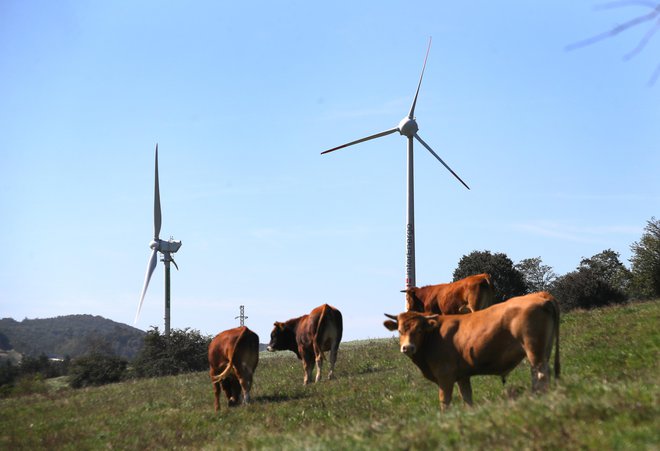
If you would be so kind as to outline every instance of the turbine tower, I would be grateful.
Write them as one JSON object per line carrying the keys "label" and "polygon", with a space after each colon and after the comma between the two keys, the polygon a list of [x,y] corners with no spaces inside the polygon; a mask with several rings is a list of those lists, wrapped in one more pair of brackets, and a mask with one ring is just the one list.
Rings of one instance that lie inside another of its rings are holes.
{"label": "turbine tower", "polygon": [[157,255],[159,251],[162,255],[161,261],[164,263],[165,271],[165,336],[169,336],[170,332],[170,262],[172,262],[178,271],[178,267],[172,256],[172,254],[177,252],[181,246],[181,241],[174,241],[171,237],[169,241],[160,240],[159,236],[161,225],[161,211],[159,187],[158,166],[158,144],[156,144],[155,159],[155,179],[154,202],[154,237],[150,244],[152,251],[148,264],[145,278],[134,323],[137,323],[148,285],[157,264]]}
{"label": "turbine tower", "polygon": [[415,273],[415,240],[414,217],[414,187],[413,138],[423,145],[449,172],[469,190],[468,186],[432,149],[418,134],[419,128],[414,114],[417,100],[421,85],[427,60],[431,45],[431,38],[429,42],[424,63],[415,95],[408,115],[401,120],[397,127],[344,144],[322,152],[321,154],[325,154],[360,143],[398,132],[407,138],[407,201],[406,246],[405,283],[406,289],[412,287],[416,286]]}

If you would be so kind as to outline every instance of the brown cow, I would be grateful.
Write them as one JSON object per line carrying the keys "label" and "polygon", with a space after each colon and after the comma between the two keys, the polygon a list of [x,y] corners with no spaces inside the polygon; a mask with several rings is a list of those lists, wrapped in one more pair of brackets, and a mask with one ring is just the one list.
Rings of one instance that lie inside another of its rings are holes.
{"label": "brown cow", "polygon": [[258,363],[259,353],[259,340],[258,335],[246,327],[242,326],[224,331],[215,336],[209,345],[208,356],[210,367],[210,375],[214,390],[215,404],[215,411],[219,411],[219,399],[221,391],[225,392],[230,407],[238,405],[242,397],[244,405],[250,401],[250,392],[253,376]]}
{"label": "brown cow", "polygon": [[481,311],[462,315],[426,315],[416,312],[405,312],[397,316],[385,315],[395,321],[385,321],[384,325],[390,331],[398,330],[400,334],[400,351],[408,356],[422,372],[424,376],[439,386],[439,399],[443,410],[450,404],[454,385],[457,382],[465,404],[472,405],[472,392],[470,377],[477,375],[499,375],[503,378],[526,357],[531,365],[532,391],[546,390],[550,376],[549,362],[554,339],[555,343],[554,373],[557,379],[560,374],[559,347],[559,307],[554,297],[545,291],[514,298]]}
{"label": "brown cow", "polygon": [[491,281],[490,275],[484,273],[467,277],[456,282],[420,287],[414,287],[403,290],[406,294],[406,311],[412,311],[445,314],[453,314],[473,312],[487,308],[494,303],[494,291]]}
{"label": "brown cow", "polygon": [[317,369],[315,383],[321,379],[321,370],[325,351],[330,351],[330,370],[327,379],[332,379],[338,351],[343,331],[343,320],[340,311],[326,303],[312,310],[310,314],[306,315],[283,322],[275,322],[271,336],[271,340],[267,348],[268,351],[285,350],[293,351],[302,362],[305,373],[304,378],[304,385],[308,384],[316,361]]}

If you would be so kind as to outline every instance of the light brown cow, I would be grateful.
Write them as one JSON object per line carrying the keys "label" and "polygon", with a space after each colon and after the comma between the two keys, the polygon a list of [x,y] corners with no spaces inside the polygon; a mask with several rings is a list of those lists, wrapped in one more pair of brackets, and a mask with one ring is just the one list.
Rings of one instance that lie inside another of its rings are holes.
{"label": "light brown cow", "polygon": [[268,351],[285,350],[293,351],[302,362],[305,373],[304,378],[304,385],[308,384],[312,374],[315,361],[317,366],[315,382],[321,380],[321,371],[325,351],[330,351],[330,370],[327,378],[332,380],[338,351],[343,331],[343,321],[341,312],[327,303],[312,310],[309,314],[283,322],[275,322],[271,336],[271,340],[267,348]]}
{"label": "light brown cow", "polygon": [[549,361],[554,340],[555,344],[554,372],[557,379],[560,374],[559,345],[559,306],[554,297],[545,291],[514,298],[481,311],[461,315],[427,315],[416,312],[406,312],[395,316],[385,314],[394,321],[384,321],[386,329],[393,331],[398,329],[400,336],[400,351],[408,356],[422,372],[425,377],[439,386],[439,399],[443,410],[450,404],[454,385],[457,382],[465,404],[472,405],[472,392],[470,377],[478,375],[499,375],[503,378],[526,357],[531,365],[532,391],[546,390],[550,377]]}
{"label": "light brown cow", "polygon": [[215,411],[219,411],[219,399],[221,391],[224,391],[230,407],[238,405],[242,397],[243,404],[247,404],[250,399],[250,392],[254,373],[258,363],[259,353],[259,340],[258,335],[246,327],[242,326],[232,329],[226,330],[216,335],[209,345],[208,356],[210,367],[210,375],[214,391],[215,405]]}
{"label": "light brown cow", "polygon": [[494,291],[491,281],[490,275],[484,273],[467,277],[456,282],[420,287],[414,287],[403,290],[406,294],[406,311],[412,311],[445,314],[453,314],[473,312],[487,308],[494,303]]}

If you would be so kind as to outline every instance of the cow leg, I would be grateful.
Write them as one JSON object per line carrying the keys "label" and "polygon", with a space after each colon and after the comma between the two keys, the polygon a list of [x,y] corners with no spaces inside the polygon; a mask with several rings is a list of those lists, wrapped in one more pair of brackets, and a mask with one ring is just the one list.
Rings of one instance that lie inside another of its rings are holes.
{"label": "cow leg", "polygon": [[445,411],[449,406],[451,402],[453,391],[453,382],[449,383],[439,383],[439,395],[440,407],[442,411]]}
{"label": "cow leg", "polygon": [[532,392],[542,392],[546,391],[549,383],[550,375],[550,371],[549,366],[547,362],[543,362],[531,366]]}
{"label": "cow leg", "polygon": [[250,402],[250,393],[252,382],[253,375],[252,373],[245,363],[243,363],[240,370],[237,375],[238,380],[242,391],[243,404],[246,405]]}
{"label": "cow leg", "polygon": [[328,379],[333,379],[334,377],[334,369],[337,357],[338,351],[339,343],[333,343],[330,353],[330,368],[328,376]]}
{"label": "cow leg", "polygon": [[214,383],[212,383],[214,392],[214,406],[215,412],[218,412],[220,407],[220,402],[221,384],[218,382]]}
{"label": "cow leg", "polygon": [[457,380],[461,396],[463,400],[468,406],[472,406],[472,390],[471,383],[469,378],[465,378],[458,381]]}
{"label": "cow leg", "polygon": [[316,373],[315,382],[319,382],[321,379],[321,374],[324,356],[322,351],[319,345],[315,341],[314,346],[315,361],[317,370]]}
{"label": "cow leg", "polygon": [[219,402],[220,394],[222,389],[221,388],[220,382],[213,382],[213,381],[215,374],[215,373],[212,367],[209,372],[212,383],[214,394],[214,406],[215,412],[218,412],[219,408]]}
{"label": "cow leg", "polygon": [[312,352],[307,352],[301,349],[301,353],[304,372],[304,385],[307,385],[311,379],[314,366],[315,359]]}
{"label": "cow leg", "polygon": [[552,339],[542,341],[535,340],[525,344],[526,355],[531,367],[531,372],[532,392],[545,391],[548,385],[550,376],[550,371],[548,362],[549,358],[549,353],[546,349],[545,343],[548,342],[552,343]]}

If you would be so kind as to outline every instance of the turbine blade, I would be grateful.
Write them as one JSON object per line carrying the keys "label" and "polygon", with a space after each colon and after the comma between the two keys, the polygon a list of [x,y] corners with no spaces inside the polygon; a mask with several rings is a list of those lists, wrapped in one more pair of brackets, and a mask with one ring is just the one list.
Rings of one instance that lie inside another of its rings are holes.
{"label": "turbine blade", "polygon": [[347,147],[363,142],[384,136],[391,134],[395,132],[399,131],[398,126],[397,128],[393,128],[386,131],[382,132],[360,139],[342,145],[325,151],[320,154],[324,154]]}
{"label": "turbine blade", "polygon": [[415,138],[434,156],[439,160],[452,175],[457,179],[469,190],[470,190],[469,186],[442,160],[431,148],[428,144],[424,142],[418,134],[414,134]]}
{"label": "turbine blade", "polygon": [[146,292],[149,283],[154,271],[157,264],[157,256],[158,250],[154,249],[149,260],[142,290],[140,297],[138,308],[134,322],[135,325],[138,320],[143,302]]}
{"label": "turbine blade", "polygon": [[428,46],[423,66],[418,85],[414,98],[408,117],[410,119],[414,119],[414,112],[416,105],[417,99],[420,89],[428,57],[430,50],[432,38],[430,36]]}
{"label": "turbine blade", "polygon": [[179,269],[177,264],[174,259],[170,257],[171,261],[174,265],[178,272]]}
{"label": "turbine blade", "polygon": [[154,239],[158,240],[161,227],[161,220],[162,222],[161,212],[160,195],[159,188],[158,165],[158,144],[156,144],[155,161],[155,178],[154,201]]}

